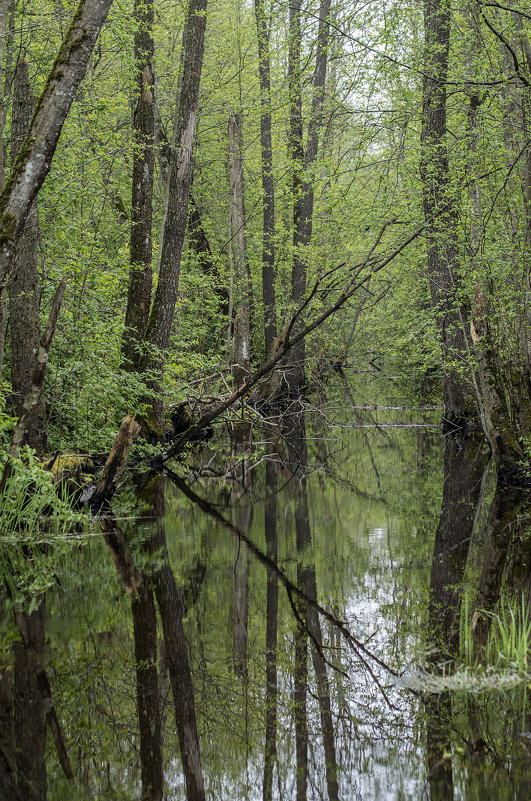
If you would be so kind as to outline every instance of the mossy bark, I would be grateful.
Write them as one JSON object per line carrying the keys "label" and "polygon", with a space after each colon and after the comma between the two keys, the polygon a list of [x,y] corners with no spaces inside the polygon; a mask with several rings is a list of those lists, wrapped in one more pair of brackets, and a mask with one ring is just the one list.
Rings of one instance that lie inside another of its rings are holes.
{"label": "mossy bark", "polygon": [[16,247],[32,205],[49,171],[62,128],[79,86],[85,74],[89,60],[100,31],[113,0],[81,0],[66,33],[41,95],[36,105],[28,131],[0,197],[0,287],[5,282]]}

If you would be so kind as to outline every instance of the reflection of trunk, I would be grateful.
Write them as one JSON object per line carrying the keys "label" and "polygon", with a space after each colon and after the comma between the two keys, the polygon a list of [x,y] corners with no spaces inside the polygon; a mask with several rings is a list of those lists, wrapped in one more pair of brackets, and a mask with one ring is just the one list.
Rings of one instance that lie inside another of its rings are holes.
{"label": "reflection of trunk", "polygon": [[[267,573],[266,628],[266,708],[263,801],[272,801],[273,768],[276,757],[277,697],[278,693],[277,676],[277,638],[278,616],[278,581],[276,576],[270,569]],[[276,496],[277,488],[277,480],[275,467],[269,458],[266,464],[266,482],[267,496],[265,504],[265,527],[266,549],[267,556],[276,562],[278,555],[277,532],[277,500]]]}
{"label": "reflection of trunk", "polygon": [[137,96],[133,122],[134,140],[133,151],[132,201],[130,248],[130,269],[127,304],[122,349],[125,359],[132,364],[138,360],[138,347],[142,339],[147,323],[150,307],[152,276],[152,205],[154,173],[154,136],[153,59],[154,53],[153,30],[154,9],[152,0],[135,0],[134,15],[136,25],[134,47]]}
{"label": "reflection of trunk", "polygon": [[231,113],[228,126],[229,144],[230,211],[232,252],[234,256],[235,273],[234,290],[236,300],[235,307],[232,371],[235,384],[239,386],[246,381],[250,374],[250,318],[251,292],[249,270],[246,253],[245,230],[245,210],[242,155],[242,129],[241,114]]}
{"label": "reflection of trunk", "polygon": [[[297,801],[306,801],[308,777],[308,730],[306,700],[308,680],[307,657],[307,634],[304,622],[304,606],[302,602],[296,601],[299,616],[301,620],[296,623],[295,641],[294,688],[294,709],[296,748],[296,782],[297,790],[296,797]],[[300,577],[300,564],[297,571],[297,580],[299,584]]]}
{"label": "reflection of trunk", "polygon": [[[8,283],[10,328],[11,332],[11,369],[14,403],[17,416],[21,417],[25,399],[31,387],[33,374],[40,337],[38,253],[39,225],[36,198],[30,209],[26,223],[17,245]],[[31,92],[28,62],[22,61],[17,64],[14,76],[14,93],[12,132],[12,163],[14,163],[27,131],[36,101]],[[44,397],[41,393],[28,421],[25,439],[28,444],[39,452],[46,450],[46,427]]]}
{"label": "reflection of trunk", "polygon": [[459,624],[460,584],[463,578],[472,535],[476,510],[481,493],[482,481],[487,459],[481,438],[465,437],[456,433],[445,437],[444,446],[444,476],[442,505],[434,545],[430,584],[429,618],[431,632],[439,646],[452,652],[458,644]]}
{"label": "reflection of trunk", "polygon": [[452,714],[451,698],[448,693],[443,693],[438,696],[428,696],[425,701],[427,734],[427,746],[426,750],[427,756],[428,778],[430,794],[430,801],[447,801],[454,798],[454,789],[451,756],[450,757],[452,746],[450,732],[450,722]]}
{"label": "reflection of trunk", "polygon": [[[174,705],[176,725],[179,741],[188,801],[203,801],[205,798],[195,711],[194,691],[188,658],[187,644],[183,624],[183,593],[177,586],[170,566],[163,522],[159,520],[156,534],[145,544],[149,551],[157,556],[152,577],[152,581],[161,619]],[[163,506],[164,483],[160,476],[155,489],[155,499],[156,509],[160,512]]]}
{"label": "reflection of trunk", "polygon": [[478,593],[472,627],[475,642],[479,644],[485,644],[490,627],[490,618],[478,610],[492,611],[499,600],[504,570],[509,547],[514,535],[524,498],[518,490],[512,490],[504,486],[498,485],[492,501],[486,526],[486,542]]}
{"label": "reflection of trunk", "polygon": [[142,585],[132,599],[132,611],[135,647],[136,683],[139,726],[142,781],[142,801],[161,801],[163,794],[163,782],[161,740],[161,715],[159,705],[159,694],[157,668],[157,628],[156,613],[152,590],[148,579],[144,576]]}
{"label": "reflection of trunk", "polygon": [[[308,604],[302,605],[298,608],[302,619],[298,625],[296,648],[300,649],[300,661],[297,665],[301,673],[299,692],[302,696],[303,680],[307,685],[306,650],[306,636],[310,633],[312,660],[317,682],[318,698],[324,747],[327,788],[330,801],[338,800],[337,767],[328,675],[322,649],[322,635],[319,617],[316,609]],[[290,450],[290,460],[298,472],[295,488],[295,511],[296,543],[298,558],[298,582],[308,598],[317,601],[316,575],[313,559],[307,495],[306,478],[301,466],[307,464],[307,452],[304,417],[292,418],[292,427],[287,437]],[[308,734],[304,728],[301,732],[301,759],[303,743],[302,733]],[[304,698],[304,712],[306,702]]]}
{"label": "reflection of trunk", "polygon": [[[234,543],[233,588],[234,610],[233,645],[234,671],[243,678],[247,678],[247,652],[248,630],[248,598],[249,594],[248,579],[249,563],[247,545],[235,538]],[[243,509],[240,515],[239,526],[243,531],[248,532],[249,528],[248,521],[242,518],[247,517],[247,512],[250,508],[252,515],[252,507],[248,506]]]}
{"label": "reflection of trunk", "polygon": [[37,610],[29,615],[23,615],[28,641],[15,643],[14,696],[14,713],[17,779],[21,798],[30,799],[36,798],[45,799],[47,786],[45,758],[46,724],[43,693],[38,682],[38,671],[34,656],[36,652],[41,655],[44,647],[45,616],[45,601],[41,600]]}
{"label": "reflection of trunk", "polygon": [[[233,575],[233,606],[234,610],[233,631],[233,645],[234,667],[236,674],[246,679],[247,675],[248,612],[249,596],[248,576],[249,572],[249,556],[246,544],[235,537],[234,542]],[[236,473],[239,485],[237,495],[239,502],[236,512],[237,518],[237,527],[247,534],[250,530],[253,517],[253,508],[252,499],[250,494],[252,477],[250,473],[246,475],[247,462],[243,454],[236,466]],[[240,449],[236,447],[234,454],[238,459]]]}

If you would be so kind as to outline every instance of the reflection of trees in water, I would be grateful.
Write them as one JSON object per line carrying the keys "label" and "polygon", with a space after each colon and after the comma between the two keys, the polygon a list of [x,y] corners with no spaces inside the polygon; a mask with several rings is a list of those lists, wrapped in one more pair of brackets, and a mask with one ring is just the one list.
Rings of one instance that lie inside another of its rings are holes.
{"label": "reflection of trees in water", "polygon": [[[445,436],[443,500],[434,545],[430,583],[429,628],[438,650],[434,658],[436,664],[441,654],[458,664],[461,596],[470,553],[476,539],[481,570],[472,591],[476,610],[473,620],[475,644],[486,643],[490,620],[481,610],[494,611],[502,591],[507,558],[513,544],[513,563],[518,562],[524,541],[521,518],[525,500],[521,491],[497,484],[486,515],[484,492],[487,462],[480,440],[457,433]],[[495,690],[482,698],[445,692],[425,698],[428,776],[431,800],[453,798],[457,780],[451,764],[459,764],[455,749],[462,753],[466,779],[466,798],[474,799],[480,797],[487,772],[492,773],[490,797],[508,798],[513,796],[507,781],[514,783],[514,798],[529,798],[529,775],[522,762],[523,755],[521,734],[522,720],[518,713],[518,691],[511,696],[502,696]],[[447,660],[445,670],[451,668]]]}
{"label": "reflection of trees in water", "polygon": [[[325,758],[325,765],[327,788],[330,801],[338,798],[337,766],[328,674],[323,651],[323,641],[319,615],[315,606],[299,599],[295,607],[298,614],[295,641],[294,697],[295,711],[297,766],[297,799],[306,799],[308,762],[308,737],[306,707],[306,696],[308,691],[307,642],[310,637],[312,659],[317,685],[317,691]],[[289,462],[293,478],[293,490],[295,498],[295,524],[297,559],[297,582],[309,600],[317,601],[317,588],[308,507],[306,469],[307,459],[306,433],[304,415],[292,419],[287,435]]]}

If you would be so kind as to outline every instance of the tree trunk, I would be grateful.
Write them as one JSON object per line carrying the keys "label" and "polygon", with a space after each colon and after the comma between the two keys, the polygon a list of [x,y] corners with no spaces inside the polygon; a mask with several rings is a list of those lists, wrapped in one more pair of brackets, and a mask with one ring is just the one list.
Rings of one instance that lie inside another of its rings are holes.
{"label": "tree trunk", "polygon": [[[295,306],[300,305],[306,293],[307,261],[305,250],[310,243],[312,234],[314,202],[314,177],[312,173],[317,156],[320,134],[323,122],[323,109],[328,53],[330,0],[321,0],[319,11],[319,24],[316,51],[316,61],[312,85],[313,91],[311,112],[305,153],[303,146],[302,105],[300,71],[301,31],[301,9],[299,0],[290,7],[290,47],[288,69],[288,78],[290,89],[290,148],[293,165],[294,221],[292,280],[292,299]],[[295,366],[290,379],[292,390],[298,391],[304,382],[305,343],[302,339],[293,349],[291,358]],[[300,329],[304,322],[300,318],[294,330]]]}
{"label": "tree trunk", "polygon": [[97,487],[90,501],[92,507],[97,509],[106,501],[111,499],[116,489],[117,483],[125,469],[131,448],[140,431],[141,427],[133,415],[127,415],[123,420],[117,433]]}
{"label": "tree trunk", "polygon": [[446,144],[446,86],[450,40],[450,7],[445,0],[426,0],[424,17],[426,66],[423,87],[423,112],[421,143],[422,148],[420,171],[422,184],[424,213],[427,224],[428,277],[433,308],[436,316],[441,345],[444,369],[444,414],[447,421],[458,425],[476,416],[472,394],[461,374],[451,364],[467,360],[467,350],[462,317],[464,313],[457,297],[458,280],[457,245],[457,213],[452,193]]}
{"label": "tree trunk", "polygon": [[[38,263],[39,219],[38,220],[37,197],[32,204],[25,224],[17,244],[8,283],[9,309],[11,340],[11,375],[14,407],[17,416],[21,417],[23,404],[31,386],[40,336],[40,323],[39,316],[40,294]],[[29,67],[27,61],[19,61],[14,72],[12,131],[12,164],[14,164],[29,126],[35,105],[35,99],[32,94],[29,78]],[[46,451],[46,420],[44,396],[41,392],[28,420],[25,435],[25,442],[39,453]]]}
{"label": "tree trunk", "polygon": [[264,9],[264,0],[253,0],[256,18],[259,64],[260,103],[261,108],[260,125],[260,137],[262,168],[261,173],[263,196],[263,238],[262,261],[262,288],[263,296],[265,353],[268,354],[277,335],[274,269],[275,259],[275,225],[272,138],[271,86],[270,73],[269,34]]}
{"label": "tree trunk", "polygon": [[234,303],[235,309],[232,367],[232,373],[235,385],[239,386],[247,380],[250,374],[250,304],[251,292],[246,251],[245,230],[245,207],[242,150],[242,137],[241,114],[232,112],[229,118],[228,131],[229,149],[230,210],[232,251],[234,259]]}
{"label": "tree trunk", "polygon": [[[5,182],[5,170],[3,140],[6,116],[4,90],[4,72],[3,68],[4,48],[8,21],[10,16],[10,9],[12,5],[12,0],[1,0],[0,3],[0,144],[0,192],[3,190]],[[5,342],[8,315],[7,294],[6,288],[0,280],[0,379],[1,381],[4,358]]]}
{"label": "tree trunk", "polygon": [[153,64],[154,50],[153,31],[154,9],[153,0],[135,0],[134,14],[136,26],[134,45],[137,91],[137,99],[133,122],[134,136],[133,151],[132,201],[130,248],[130,268],[128,296],[122,345],[122,352],[126,361],[133,366],[138,360],[138,348],[145,331],[150,310],[152,275],[152,204],[154,173],[154,138],[155,132],[153,87],[154,83]]}
{"label": "tree trunk", "polygon": [[49,353],[66,285],[62,281],[57,289],[53,299],[48,321],[39,345],[34,372],[30,389],[25,398],[21,413],[14,430],[11,441],[9,453],[10,458],[5,465],[0,484],[0,495],[12,473],[12,460],[19,458],[21,446],[24,442],[27,426],[31,418],[33,410],[38,403],[41,396]]}
{"label": "tree trunk", "polygon": [[85,74],[92,51],[113,0],[81,0],[62,43],[37,105],[27,134],[0,198],[0,288],[5,283],[15,250],[33,203],[49,171],[62,128],[78,88]]}
{"label": "tree trunk", "polygon": [[144,338],[148,347],[140,362],[140,368],[144,371],[151,371],[153,376],[148,383],[150,387],[157,395],[157,400],[152,402],[145,421],[150,434],[162,437],[162,382],[163,354],[168,348],[177,297],[181,258],[185,235],[188,212],[188,201],[192,172],[192,155],[204,46],[204,36],[206,21],[207,0],[190,0],[184,26],[181,62],[181,81],[170,162],[167,211],[163,235],[158,283]]}

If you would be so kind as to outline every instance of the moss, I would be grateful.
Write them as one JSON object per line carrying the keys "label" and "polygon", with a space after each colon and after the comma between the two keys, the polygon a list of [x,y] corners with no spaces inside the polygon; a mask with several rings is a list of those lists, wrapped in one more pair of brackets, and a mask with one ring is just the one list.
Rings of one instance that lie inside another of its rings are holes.
{"label": "moss", "polygon": [[9,213],[5,213],[0,220],[0,246],[8,243],[14,241],[14,233],[17,222],[17,217],[14,215]]}

